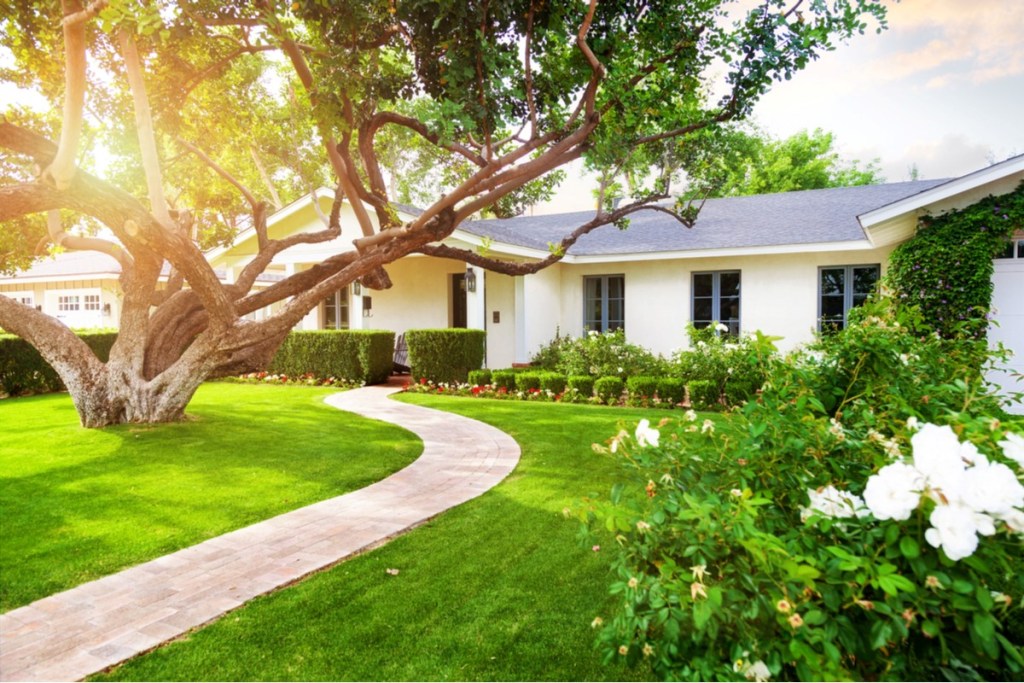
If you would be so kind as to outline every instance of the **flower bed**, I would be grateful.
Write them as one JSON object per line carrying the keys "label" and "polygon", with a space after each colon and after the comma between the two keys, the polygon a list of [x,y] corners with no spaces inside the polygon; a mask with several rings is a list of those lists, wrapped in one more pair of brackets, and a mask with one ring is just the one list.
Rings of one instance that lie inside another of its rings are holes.
{"label": "flower bed", "polygon": [[222,379],[222,381],[253,384],[285,384],[324,387],[335,387],[345,389],[350,389],[365,386],[365,381],[342,379],[331,377],[324,378],[315,376],[312,372],[299,375],[276,374],[263,371],[259,371]]}

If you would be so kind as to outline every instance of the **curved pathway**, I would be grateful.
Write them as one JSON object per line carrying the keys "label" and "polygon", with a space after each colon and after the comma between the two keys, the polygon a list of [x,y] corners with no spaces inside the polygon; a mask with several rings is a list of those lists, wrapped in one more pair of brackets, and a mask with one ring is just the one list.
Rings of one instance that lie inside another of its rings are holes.
{"label": "curved pathway", "polygon": [[423,454],[410,466],[366,488],[301,508],[49,597],[0,615],[0,680],[78,680],[142,653],[208,622],[254,598],[372,548],[495,486],[516,467],[521,450],[510,436],[490,426],[468,418],[389,400],[387,396],[401,389],[394,383],[349,391],[329,396],[325,402],[339,409],[397,424],[417,434],[424,442]]}

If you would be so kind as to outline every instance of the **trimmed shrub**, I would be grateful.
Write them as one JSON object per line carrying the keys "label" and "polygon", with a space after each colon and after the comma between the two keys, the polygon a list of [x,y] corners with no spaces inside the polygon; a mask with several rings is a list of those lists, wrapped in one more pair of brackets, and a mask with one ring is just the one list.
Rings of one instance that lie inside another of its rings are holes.
{"label": "trimmed shrub", "polygon": [[473,370],[468,373],[468,384],[476,386],[483,386],[491,384],[492,380],[492,372],[488,369],[482,369],[478,370]]}
{"label": "trimmed shrub", "polygon": [[588,375],[572,375],[567,378],[567,388],[576,390],[578,394],[585,398],[590,398],[594,392],[594,378]]}
{"label": "trimmed shrub", "polygon": [[504,369],[500,370],[494,370],[491,375],[491,382],[496,389],[502,388],[508,390],[514,390],[516,386],[516,377],[517,373],[511,369]]}
{"label": "trimmed shrub", "polygon": [[620,329],[601,334],[592,331],[580,339],[557,338],[539,358],[542,363],[554,363],[554,369],[566,375],[617,376],[623,378],[634,375],[663,375],[667,368],[665,361],[644,348],[626,342],[624,332]]}
{"label": "trimmed shrub", "polygon": [[[56,372],[27,341],[13,335],[0,335],[0,392],[12,395],[61,391],[65,388]],[[110,350],[117,338],[117,331],[102,330],[76,333],[93,351],[101,361],[106,362],[109,357]]]}
{"label": "trimmed shrub", "polygon": [[515,386],[518,391],[526,392],[533,390],[539,390],[541,380],[540,373],[532,372],[522,372],[515,375]]}
{"label": "trimmed shrub", "polygon": [[557,395],[564,393],[566,387],[567,381],[565,376],[556,372],[545,372],[540,374],[540,389],[551,392]]}
{"label": "trimmed shrub", "polygon": [[606,404],[614,404],[618,402],[621,397],[624,387],[624,383],[622,379],[616,376],[608,376],[597,379],[594,383],[594,390],[597,396]]}
{"label": "trimmed shrub", "polygon": [[674,405],[682,403],[685,397],[685,381],[675,378],[660,378],[657,383],[657,391],[659,398]]}
{"label": "trimmed shrub", "polygon": [[373,384],[386,382],[392,371],[395,335],[392,331],[369,330],[318,330],[290,332],[272,360],[268,369],[272,373],[296,376],[308,373],[325,378],[333,377]]}
{"label": "trimmed shrub", "polygon": [[719,407],[720,391],[717,383],[709,380],[692,380],[688,384],[689,399],[692,407],[698,410],[712,410]]}
{"label": "trimmed shrub", "polygon": [[724,394],[726,403],[731,406],[741,405],[751,399],[756,393],[757,388],[751,381],[737,380],[726,382]]}
{"label": "trimmed shrub", "polygon": [[467,381],[469,371],[479,369],[483,363],[485,334],[484,330],[464,329],[421,329],[407,331],[406,336],[412,377],[417,380],[424,379],[439,383],[463,383]]}
{"label": "trimmed shrub", "polygon": [[643,399],[653,399],[657,390],[658,381],[657,378],[648,376],[636,376],[628,378],[626,385],[630,400]]}

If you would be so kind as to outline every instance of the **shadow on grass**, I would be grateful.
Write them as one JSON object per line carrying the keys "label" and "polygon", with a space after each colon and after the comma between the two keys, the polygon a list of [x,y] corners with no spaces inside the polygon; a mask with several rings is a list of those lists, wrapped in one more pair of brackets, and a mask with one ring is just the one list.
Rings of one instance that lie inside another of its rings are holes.
{"label": "shadow on grass", "polygon": [[0,406],[5,435],[0,450],[0,512],[4,537],[0,546],[0,608],[5,610],[287,511],[369,485],[414,461],[423,445],[413,434],[397,427],[343,413],[322,403],[323,397],[335,392],[302,388],[205,385],[190,409],[198,419],[167,425],[122,425],[101,430],[79,428],[68,396],[31,397]]}

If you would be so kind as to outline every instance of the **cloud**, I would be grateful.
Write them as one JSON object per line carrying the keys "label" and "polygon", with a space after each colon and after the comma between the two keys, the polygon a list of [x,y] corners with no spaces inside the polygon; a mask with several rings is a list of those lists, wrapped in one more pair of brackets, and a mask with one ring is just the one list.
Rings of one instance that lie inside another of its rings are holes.
{"label": "cloud", "polygon": [[961,134],[949,134],[940,138],[916,143],[906,147],[900,157],[885,160],[882,164],[883,173],[889,181],[907,180],[912,167],[916,166],[921,178],[930,179],[956,177],[986,167],[992,162],[1002,160],[990,146],[972,140]]}
{"label": "cloud", "polygon": [[1024,73],[1024,41],[1020,41],[1020,29],[1024,24],[1024,3],[999,0],[918,0],[889,7],[889,40],[880,41],[880,55],[869,64],[868,70],[874,78],[888,82],[919,78],[926,88],[941,88],[965,82],[979,84]]}

